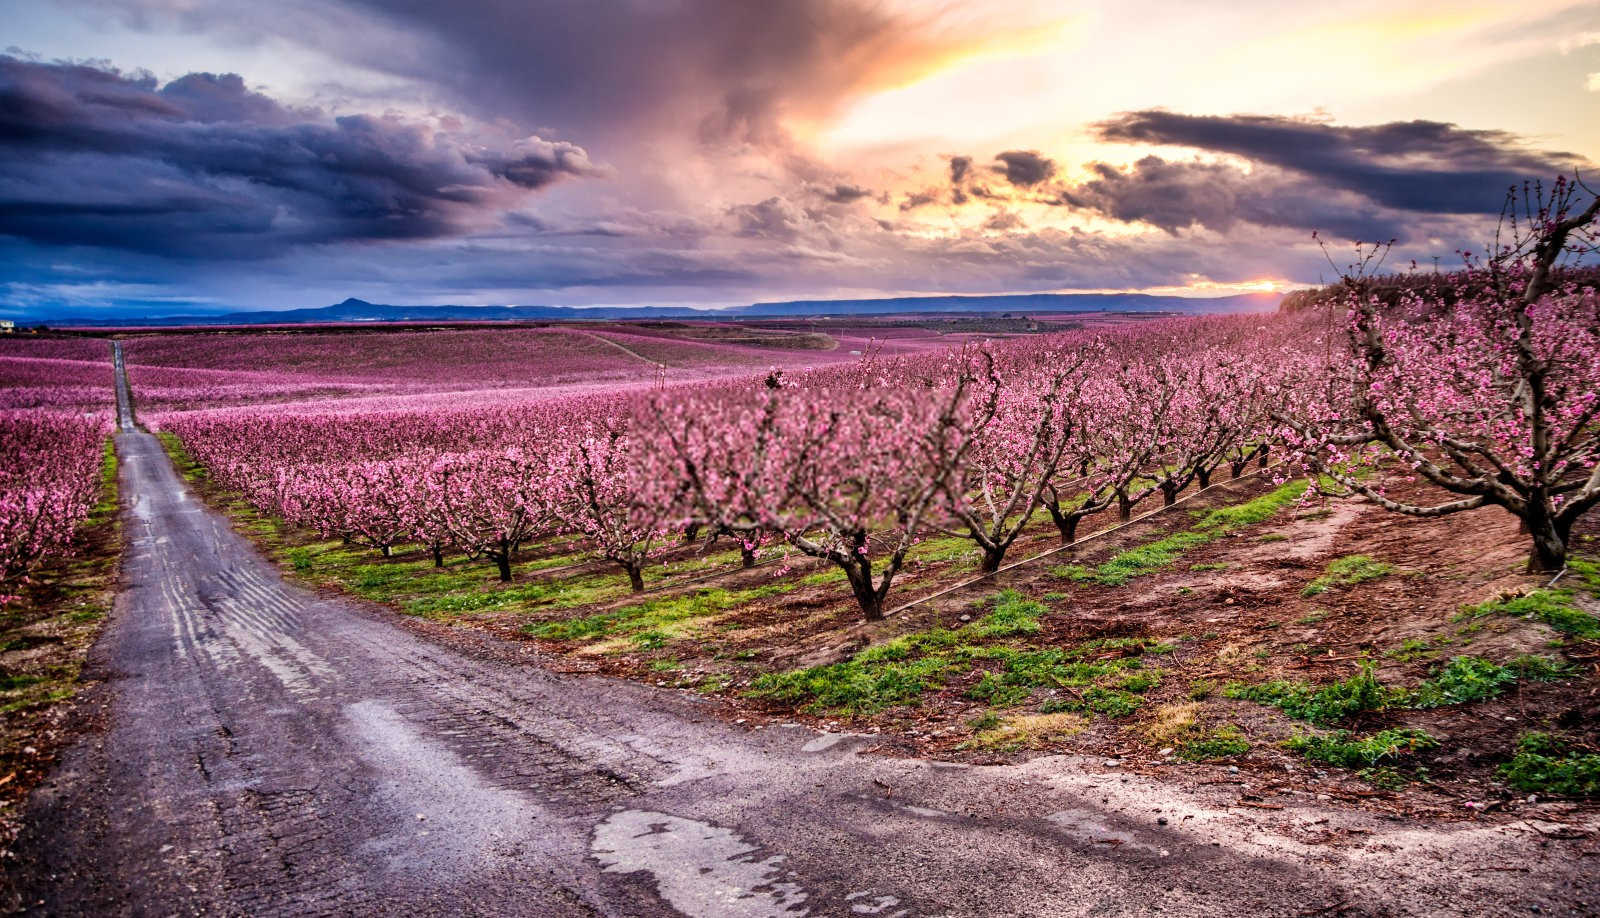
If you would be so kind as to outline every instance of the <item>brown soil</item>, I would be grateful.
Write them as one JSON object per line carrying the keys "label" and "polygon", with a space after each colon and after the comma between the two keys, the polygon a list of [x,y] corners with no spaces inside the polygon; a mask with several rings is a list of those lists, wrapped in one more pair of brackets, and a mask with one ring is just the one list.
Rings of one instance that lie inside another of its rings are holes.
{"label": "brown soil", "polygon": [[[1408,686],[1427,678],[1430,668],[1460,653],[1500,660],[1527,653],[1563,656],[1585,669],[1579,680],[1552,684],[1527,683],[1493,701],[1421,711],[1369,714],[1339,725],[1359,732],[1397,726],[1421,728],[1440,740],[1440,749],[1421,760],[1427,776],[1397,793],[1378,789],[1345,770],[1306,762],[1276,744],[1304,727],[1270,707],[1211,694],[1199,704],[1201,726],[1238,725],[1253,743],[1250,754],[1222,765],[1189,765],[1194,774],[1247,781],[1263,806],[1284,794],[1315,793],[1391,810],[1461,817],[1522,805],[1493,776],[1523,730],[1560,728],[1592,747],[1600,744],[1600,642],[1571,640],[1553,651],[1554,632],[1539,622],[1504,618],[1485,619],[1475,633],[1453,618],[1463,606],[1543,585],[1550,578],[1525,573],[1526,547],[1513,518],[1494,508],[1439,519],[1409,519],[1354,500],[1324,499],[1190,551],[1176,564],[1118,587],[1072,584],[1050,573],[1059,563],[1099,564],[1118,552],[1187,527],[1193,518],[1179,508],[905,611],[882,623],[863,624],[835,585],[801,590],[744,608],[721,623],[725,630],[714,643],[670,646],[659,653],[586,654],[581,646],[544,643],[597,670],[662,685],[688,686],[721,674],[742,717],[880,734],[883,750],[983,763],[1017,760],[1046,752],[1118,757],[1123,768],[1171,771],[1171,747],[1148,737],[1148,712],[1191,701],[1191,683],[1289,679],[1317,683],[1346,679],[1368,658],[1384,683]],[[915,705],[857,717],[810,713],[739,697],[737,692],[762,671],[837,662],[868,644],[931,627],[954,628],[980,615],[995,592],[1009,587],[1041,600],[1053,610],[1029,647],[1070,647],[1103,636],[1148,636],[1178,643],[1177,651],[1160,659],[1164,683],[1146,694],[1141,716],[1122,721],[1095,717],[1072,736],[1002,753],[973,749],[971,720],[989,708],[965,695],[983,671],[953,680]],[[1361,553],[1395,566],[1387,577],[1309,597],[1301,592],[1333,559]],[[1238,502],[1268,488],[1259,478],[1219,486],[1182,509],[1203,509]],[[902,596],[922,595],[971,573],[950,576],[949,565],[925,565],[924,587],[896,585]],[[1389,655],[1409,639],[1426,640],[1447,635],[1454,641],[1428,656],[1408,660]],[[1012,552],[1018,559],[1050,546],[1052,532],[1041,532]],[[728,587],[761,585],[771,574],[756,571],[718,581]],[[1600,527],[1592,517],[1578,539],[1591,546]],[[683,668],[663,674],[651,665],[673,657]],[[1105,518],[1086,521],[1084,532],[1117,523]],[[508,621],[500,633],[517,633]]]}

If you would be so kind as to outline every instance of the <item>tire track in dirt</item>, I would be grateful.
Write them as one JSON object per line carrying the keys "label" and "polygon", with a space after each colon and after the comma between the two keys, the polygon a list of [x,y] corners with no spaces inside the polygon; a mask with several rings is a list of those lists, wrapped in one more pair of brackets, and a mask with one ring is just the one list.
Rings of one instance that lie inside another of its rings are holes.
{"label": "tire track in dirt", "polygon": [[585,331],[580,333],[588,337],[610,346],[651,366],[660,369],[668,368],[668,364],[647,357],[619,342],[595,333]]}

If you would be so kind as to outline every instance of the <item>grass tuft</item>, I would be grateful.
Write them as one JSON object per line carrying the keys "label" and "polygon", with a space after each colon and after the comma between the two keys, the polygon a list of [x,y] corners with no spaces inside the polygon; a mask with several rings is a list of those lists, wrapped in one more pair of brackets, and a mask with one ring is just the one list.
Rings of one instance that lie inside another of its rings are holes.
{"label": "grass tuft", "polygon": [[1226,725],[1212,731],[1199,734],[1181,743],[1177,748],[1176,753],[1179,757],[1189,761],[1210,761],[1243,755],[1248,752],[1251,746],[1240,729],[1233,725]]}
{"label": "grass tuft", "polygon": [[802,706],[809,711],[836,711],[859,714],[871,714],[889,707],[917,702],[925,692],[940,684],[952,668],[952,661],[939,655],[898,662],[863,661],[860,654],[848,661],[800,670],[761,674],[752,684],[751,696]]}
{"label": "grass tuft", "polygon": [[1514,757],[1499,768],[1499,776],[1518,790],[1584,797],[1600,797],[1600,755],[1575,753],[1565,740],[1547,733],[1529,732],[1519,739]]}
{"label": "grass tuft", "polygon": [[1315,579],[1302,590],[1302,595],[1308,597],[1317,595],[1336,588],[1344,588],[1368,581],[1379,579],[1393,572],[1393,566],[1362,554],[1354,554],[1336,559],[1328,564],[1325,574]]}
{"label": "grass tuft", "polygon": [[[1600,637],[1600,620],[1574,604],[1574,593],[1570,589],[1546,588],[1534,590],[1524,595],[1497,599],[1462,609],[1466,617],[1478,617],[1501,615],[1518,618],[1530,618],[1541,621],[1560,632],[1577,637],[1588,638]],[[1574,558],[1574,563],[1585,563]]]}
{"label": "grass tuft", "polygon": [[1051,742],[1069,738],[1085,729],[1084,717],[1073,713],[1046,713],[1013,715],[1003,719],[992,713],[971,722],[978,731],[970,740],[962,744],[963,748],[977,748],[1001,751],[1009,751],[1026,748],[1036,748]]}
{"label": "grass tuft", "polygon": [[1499,696],[1522,680],[1552,681],[1569,675],[1568,669],[1558,662],[1543,657],[1524,655],[1503,666],[1479,657],[1467,656],[1454,657],[1414,691],[1405,701],[1407,707],[1426,709],[1485,700]]}
{"label": "grass tuft", "polygon": [[979,639],[1007,637],[1037,633],[1041,628],[1039,617],[1049,611],[1044,605],[1027,597],[1015,589],[1007,589],[994,596],[994,610],[988,615],[961,628],[964,637]]}
{"label": "grass tuft", "polygon": [[1230,683],[1223,690],[1224,697],[1253,701],[1276,707],[1291,717],[1317,724],[1331,723],[1361,712],[1382,710],[1404,696],[1403,692],[1383,685],[1375,677],[1371,663],[1363,664],[1359,672],[1347,680],[1318,686],[1303,682],[1275,681],[1257,684]]}
{"label": "grass tuft", "polygon": [[1347,768],[1368,767],[1434,748],[1439,744],[1435,739],[1423,731],[1406,728],[1395,728],[1380,731],[1367,737],[1359,737],[1345,730],[1336,730],[1326,734],[1298,735],[1286,741],[1285,746],[1309,759]]}
{"label": "grass tuft", "polygon": [[1162,746],[1171,745],[1191,732],[1196,723],[1197,717],[1203,706],[1196,701],[1164,704],[1157,707],[1152,711],[1148,721],[1142,728],[1145,738],[1154,745]]}
{"label": "grass tuft", "polygon": [[1239,529],[1265,521],[1284,507],[1300,499],[1308,485],[1304,481],[1289,482],[1269,493],[1238,505],[1213,509],[1203,514],[1192,528],[1171,534],[1151,543],[1121,552],[1093,569],[1075,564],[1062,565],[1052,570],[1052,575],[1077,582],[1094,583],[1107,586],[1120,586],[1139,576],[1168,567],[1188,552]]}

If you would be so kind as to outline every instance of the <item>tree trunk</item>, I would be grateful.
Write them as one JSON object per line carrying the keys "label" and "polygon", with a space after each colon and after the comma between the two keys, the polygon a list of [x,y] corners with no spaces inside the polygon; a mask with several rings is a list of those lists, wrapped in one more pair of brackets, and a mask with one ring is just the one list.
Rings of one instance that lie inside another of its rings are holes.
{"label": "tree trunk", "polygon": [[435,542],[430,545],[435,568],[441,568],[444,566],[442,544]]}
{"label": "tree trunk", "polygon": [[387,558],[391,557],[392,553],[391,545],[385,544],[380,547],[380,553],[382,557]]}
{"label": "tree trunk", "polygon": [[1131,520],[1132,507],[1132,503],[1126,491],[1117,490],[1117,499],[1119,518],[1122,522],[1127,522]]}
{"label": "tree trunk", "polygon": [[644,591],[644,585],[642,577],[642,570],[638,565],[632,564],[623,564],[629,577],[631,591],[636,593]]}
{"label": "tree trunk", "polygon": [[1530,572],[1554,573],[1563,569],[1566,565],[1571,526],[1554,520],[1539,505],[1530,505],[1530,517],[1524,520],[1533,543],[1527,567]]}
{"label": "tree trunk", "polygon": [[692,542],[696,541],[699,535],[701,527],[701,523],[697,522],[692,522],[685,528],[684,535],[684,542]]}
{"label": "tree trunk", "polygon": [[1200,488],[1203,489],[1209,487],[1212,470],[1208,468],[1201,467],[1196,470],[1196,478]]}
{"label": "tree trunk", "polygon": [[754,567],[756,563],[756,555],[754,550],[745,543],[741,541],[740,549],[741,561],[741,567],[745,569],[749,569]]}
{"label": "tree trunk", "polygon": [[1250,456],[1241,459],[1235,460],[1230,464],[1231,478],[1238,478],[1243,474],[1248,464]]}
{"label": "tree trunk", "polygon": [[1269,458],[1269,448],[1267,444],[1263,444],[1258,448],[1259,452],[1258,468],[1264,469],[1268,466]]}
{"label": "tree trunk", "polygon": [[1068,514],[1056,520],[1062,544],[1067,545],[1073,544],[1076,540],[1076,530],[1082,518],[1075,514]]}
{"label": "tree trunk", "polygon": [[1058,530],[1061,545],[1070,545],[1076,540],[1076,529],[1081,517],[1075,512],[1063,513],[1058,504],[1052,501],[1046,501],[1045,506]]}
{"label": "tree trunk", "polygon": [[511,545],[509,539],[502,537],[499,541],[499,551],[492,556],[496,563],[499,574],[500,582],[511,582],[512,578],[511,567]]}
{"label": "tree trunk", "polygon": [[878,621],[884,619],[884,610],[878,592],[873,586],[870,564],[864,560],[844,566],[845,571],[855,597],[866,621]]}
{"label": "tree trunk", "polygon": [[1171,482],[1164,482],[1159,486],[1163,497],[1163,502],[1164,506],[1171,506],[1176,502],[1178,490],[1177,486]]}
{"label": "tree trunk", "polygon": [[984,547],[983,552],[983,557],[980,567],[980,571],[987,574],[997,572],[1002,562],[1008,547],[998,547],[990,548]]}

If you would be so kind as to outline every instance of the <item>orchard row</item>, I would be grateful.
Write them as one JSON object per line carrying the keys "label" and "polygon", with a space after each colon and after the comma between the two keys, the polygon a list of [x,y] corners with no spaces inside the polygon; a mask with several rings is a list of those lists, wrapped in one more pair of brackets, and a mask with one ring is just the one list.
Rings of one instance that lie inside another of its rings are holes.
{"label": "orchard row", "polygon": [[[1172,503],[1183,490],[1279,454],[1287,472],[1321,472],[1323,487],[1356,493],[1401,513],[1433,515],[1494,505],[1519,516],[1530,532],[1536,569],[1563,566],[1577,519],[1600,500],[1600,318],[1594,289],[1543,282],[1514,260],[1450,278],[1450,288],[1420,285],[1394,304],[1378,303],[1357,278],[1324,311],[1291,315],[1163,320],[1101,333],[1078,332],[1016,339],[937,354],[866,357],[849,365],[528,402],[414,408],[402,401],[314,413],[237,409],[170,416],[164,423],[221,483],[288,521],[383,551],[405,542],[488,560],[506,580],[519,549],[549,535],[567,535],[624,570],[637,590],[645,564],[684,532],[733,537],[750,563],[762,547],[781,542],[841,569],[865,618],[879,617],[910,548],[933,534],[965,537],[994,571],[1031,522],[1045,515],[1069,544],[1083,519],[1112,508],[1125,518],[1145,500]],[[1396,475],[1434,485],[1441,499],[1412,504],[1388,492]]]}
{"label": "orchard row", "polygon": [[69,551],[79,525],[86,519],[98,496],[101,464],[108,420],[104,412],[94,415],[39,409],[0,412],[0,606],[9,601],[11,591],[43,560]]}
{"label": "orchard row", "polygon": [[487,407],[408,409],[404,403],[310,414],[241,409],[170,416],[163,423],[220,484],[293,523],[386,552],[406,542],[493,562],[504,580],[526,544],[558,533],[579,539],[595,555],[615,563],[639,590],[645,565],[687,530],[734,538],[750,564],[762,547],[781,542],[842,568],[865,617],[878,617],[911,547],[933,534],[956,534],[971,539],[992,571],[1043,509],[1069,543],[1084,518],[1114,507],[1125,517],[1144,500],[1172,501],[1187,487],[1207,484],[1220,467],[1235,476],[1278,437],[1272,410],[1283,402],[1281,367],[1304,328],[1286,320],[1250,318],[1165,320],[1103,334],[1074,333],[1019,339],[944,353],[887,358],[871,354],[850,365],[665,387],[652,392],[590,395]]}

